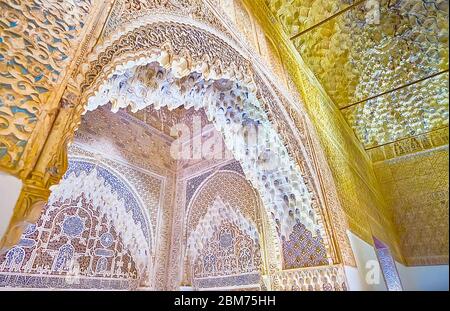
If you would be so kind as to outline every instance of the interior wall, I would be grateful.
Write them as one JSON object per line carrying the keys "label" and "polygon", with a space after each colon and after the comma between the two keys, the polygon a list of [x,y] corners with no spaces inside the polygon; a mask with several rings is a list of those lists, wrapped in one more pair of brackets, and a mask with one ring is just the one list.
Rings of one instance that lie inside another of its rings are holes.
{"label": "interior wall", "polygon": [[0,239],[4,235],[9,224],[9,222],[13,214],[14,208],[19,197],[22,187],[22,181],[19,179],[11,175],[9,175],[0,171],[0,216]]}
{"label": "interior wall", "polygon": [[447,146],[441,147],[374,163],[376,174],[385,197],[393,214],[396,227],[398,231],[401,249],[407,265],[435,265],[448,264],[449,244],[449,194],[448,190],[449,184],[449,155]]}
{"label": "interior wall", "polygon": [[[379,263],[377,257],[374,247],[362,240],[354,234],[350,232],[348,233],[357,263],[357,267],[345,267],[347,280],[350,290],[355,291],[386,291],[387,289],[383,276],[380,273],[380,282],[373,284],[366,281],[374,278],[375,274],[371,274],[374,268],[379,267]],[[425,290],[434,291],[432,290],[444,291],[449,289],[449,265],[444,265],[422,266],[408,267],[396,261],[397,272],[400,278],[402,287],[404,291],[421,291]]]}
{"label": "interior wall", "polygon": [[401,277],[404,290],[409,291],[449,291],[449,265],[425,266],[407,267],[397,262],[397,268]]}
{"label": "interior wall", "polygon": [[367,243],[351,232],[348,232],[349,239],[353,250],[357,266],[355,267],[346,266],[345,269],[349,290],[354,291],[386,291],[387,288],[383,278],[375,250],[372,245]]}
{"label": "interior wall", "polygon": [[372,243],[372,236],[377,236],[388,244],[396,259],[402,261],[400,249],[398,245],[396,231],[392,219],[392,214],[388,207],[378,184],[371,161],[337,107],[326,93],[314,75],[305,63],[290,41],[285,35],[281,25],[272,22],[276,19],[272,14],[263,1],[243,0],[248,8],[270,40],[273,42],[288,75],[288,84],[291,92],[299,97],[316,131],[332,173],[342,207],[346,214],[350,229],[358,236],[367,242]]}

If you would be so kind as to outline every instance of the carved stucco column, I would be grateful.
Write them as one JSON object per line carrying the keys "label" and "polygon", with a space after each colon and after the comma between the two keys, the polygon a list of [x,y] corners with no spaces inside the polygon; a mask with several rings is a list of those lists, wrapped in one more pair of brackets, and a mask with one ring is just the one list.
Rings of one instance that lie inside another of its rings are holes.
{"label": "carved stucco column", "polygon": [[[67,168],[67,146],[75,131],[80,121],[83,105],[79,101],[78,89],[71,86],[71,82],[87,54],[95,44],[107,19],[112,1],[98,1],[79,9],[79,20],[71,20],[67,22],[79,23],[85,26],[73,34],[79,36],[69,40],[61,33],[61,45],[65,45],[67,54],[63,59],[68,61],[60,64],[58,79],[54,79],[51,83],[47,80],[55,76],[54,72],[42,72],[42,83],[36,78],[35,86],[42,89],[25,89],[33,94],[41,90],[47,89],[48,95],[38,97],[35,104],[39,113],[35,116],[36,124],[26,139],[26,147],[21,158],[13,163],[0,163],[0,170],[13,174],[22,180],[23,186],[7,230],[5,234],[0,241],[0,251],[4,251],[19,242],[21,235],[27,224],[36,222],[39,218],[42,208],[46,203],[50,194],[50,187],[59,183]],[[71,4],[56,4],[43,1],[40,5],[43,10],[52,11],[53,14],[66,14],[64,5]],[[33,10],[29,15],[19,16],[17,19],[22,26],[32,22],[33,16],[38,20],[46,18],[37,10]],[[10,4],[0,0],[1,8],[8,12],[18,12],[22,11],[20,4]],[[24,59],[23,54],[27,52],[12,45],[10,55],[16,61]],[[6,98],[20,97],[26,95],[23,90],[18,96],[18,91]],[[27,80],[23,73],[13,75]],[[45,66],[43,62],[29,66]],[[6,103],[6,109],[14,103]],[[4,141],[8,136],[3,136],[0,141]],[[28,38],[33,43],[35,38]],[[21,121],[16,118],[13,122]],[[72,11],[77,9],[69,7]],[[43,27],[42,32],[47,32]]]}
{"label": "carved stucco column", "polygon": [[13,246],[19,242],[22,233],[28,224],[37,222],[41,213],[42,209],[45,205],[51,192],[50,190],[51,186],[58,184],[67,169],[67,147],[68,143],[73,137],[76,127],[79,123],[81,114],[79,106],[75,106],[75,103],[78,98],[74,93],[67,91],[63,96],[57,116],[50,133],[34,169],[23,181],[23,186],[7,231],[0,242],[0,249],[4,250]]}

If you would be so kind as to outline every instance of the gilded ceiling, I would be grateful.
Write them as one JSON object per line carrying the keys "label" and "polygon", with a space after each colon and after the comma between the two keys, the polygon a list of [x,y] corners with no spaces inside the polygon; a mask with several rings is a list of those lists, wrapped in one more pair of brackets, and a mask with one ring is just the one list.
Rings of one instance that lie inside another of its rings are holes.
{"label": "gilded ceiling", "polygon": [[277,17],[300,54],[319,80],[330,97],[340,109],[364,147],[369,149],[410,137],[428,133],[448,126],[448,0],[269,0],[265,0],[272,13]]}

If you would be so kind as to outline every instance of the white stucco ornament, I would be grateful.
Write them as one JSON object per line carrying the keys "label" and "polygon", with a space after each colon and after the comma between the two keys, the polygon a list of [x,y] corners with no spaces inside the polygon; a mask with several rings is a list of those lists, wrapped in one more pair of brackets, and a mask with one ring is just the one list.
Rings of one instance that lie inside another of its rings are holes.
{"label": "white stucco ornament", "polygon": [[[176,71],[166,69],[155,61],[133,68],[124,67],[110,78],[88,102],[87,110],[90,111],[112,102],[112,111],[116,112],[122,108],[130,107],[135,112],[150,106],[159,109],[164,106],[171,110],[181,107],[198,109],[203,108],[208,118],[222,134],[227,147],[241,164],[247,178],[259,192],[268,211],[273,217],[281,235],[288,238],[295,224],[300,221],[314,236],[319,232],[324,236],[323,228],[320,224],[312,203],[311,195],[306,186],[297,164],[291,159],[286,148],[251,89],[244,84],[225,79],[206,79],[201,73],[185,71],[183,59],[179,59]],[[181,72],[187,75],[180,77]]]}

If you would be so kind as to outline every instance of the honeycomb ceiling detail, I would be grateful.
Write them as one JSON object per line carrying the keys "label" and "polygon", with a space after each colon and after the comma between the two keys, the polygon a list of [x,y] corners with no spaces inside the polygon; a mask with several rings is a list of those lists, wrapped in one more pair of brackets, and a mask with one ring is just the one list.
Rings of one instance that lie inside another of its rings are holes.
{"label": "honeycomb ceiling detail", "polygon": [[407,137],[420,135],[442,127],[448,126],[448,73],[438,76],[388,94],[376,97],[361,104],[353,106],[347,109],[343,110],[344,115],[353,128],[357,137],[367,148],[371,148]]}
{"label": "honeycomb ceiling detail", "polygon": [[371,148],[408,137],[429,132],[448,125],[448,0],[368,0],[364,1],[338,0],[266,0],[267,5],[278,19],[300,54],[319,80],[330,97],[340,109],[366,149]]}

